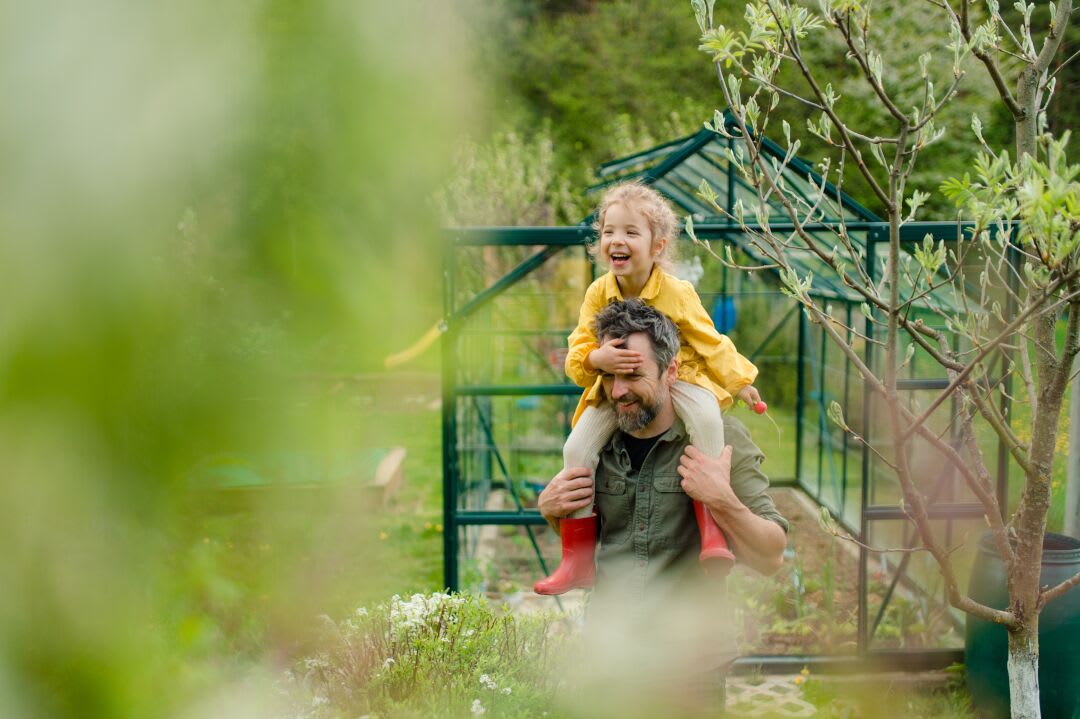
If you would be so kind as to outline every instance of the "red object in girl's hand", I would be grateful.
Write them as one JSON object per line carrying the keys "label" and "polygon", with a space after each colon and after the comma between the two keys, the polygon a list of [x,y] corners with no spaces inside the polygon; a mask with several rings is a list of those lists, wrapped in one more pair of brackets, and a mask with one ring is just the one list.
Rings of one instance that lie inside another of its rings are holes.
{"label": "red object in girl's hand", "polygon": [[767,410],[767,404],[762,401],[758,401],[752,408],[754,412],[760,415],[764,414]]}

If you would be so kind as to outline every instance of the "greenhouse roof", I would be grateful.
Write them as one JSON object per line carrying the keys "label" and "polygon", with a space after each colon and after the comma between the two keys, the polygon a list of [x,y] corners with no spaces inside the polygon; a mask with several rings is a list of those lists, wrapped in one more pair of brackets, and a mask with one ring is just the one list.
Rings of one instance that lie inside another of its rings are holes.
{"label": "greenhouse roof", "polygon": [[[707,181],[720,196],[722,205],[726,197],[729,211],[740,198],[748,208],[757,204],[758,198],[754,189],[737,172],[729,172],[729,150],[738,152],[738,145],[744,144],[738,126],[730,114],[724,113],[725,129],[732,137],[726,137],[706,127],[694,134],[601,165],[597,172],[603,182],[588,189],[590,193],[616,182],[631,179],[641,179],[660,190],[685,211],[694,215],[696,221],[726,221],[714,212],[712,207],[696,194],[702,180]],[[820,219],[824,221],[858,221],[883,222],[880,218],[830,183],[826,182],[827,196]],[[816,193],[810,181],[819,187],[824,181],[808,162],[798,157],[792,157],[783,173],[784,182],[806,201]],[[762,152],[781,163],[787,152],[766,136],[762,141]],[[782,204],[775,199],[770,201],[774,217],[784,216]]]}
{"label": "greenhouse roof", "polygon": [[[677,209],[693,217],[698,236],[704,239],[724,237],[759,262],[768,263],[763,254],[730,216],[721,215],[697,194],[702,182],[707,182],[718,197],[717,202],[732,214],[740,200],[749,219],[758,203],[758,193],[731,166],[728,153],[737,151],[743,140],[732,116],[725,112],[724,119],[728,138],[710,128],[604,164],[597,170],[602,182],[588,189],[591,194],[620,181],[638,179],[653,186],[673,202]],[[792,157],[783,171],[783,183],[811,207],[823,182],[827,197],[818,204],[815,220],[821,228],[810,231],[829,246],[836,244],[832,231],[819,224],[844,222],[853,245],[865,252],[868,237],[884,231],[883,220],[815,172],[809,163],[798,157]],[[861,302],[862,297],[836,279],[834,272],[820,259],[797,240],[787,257],[803,277],[812,272],[814,276],[814,294],[827,298]],[[777,220],[787,220],[786,210],[775,197],[769,201],[772,230],[780,232],[793,226]],[[782,164],[787,152],[769,138],[762,138],[762,152]]]}

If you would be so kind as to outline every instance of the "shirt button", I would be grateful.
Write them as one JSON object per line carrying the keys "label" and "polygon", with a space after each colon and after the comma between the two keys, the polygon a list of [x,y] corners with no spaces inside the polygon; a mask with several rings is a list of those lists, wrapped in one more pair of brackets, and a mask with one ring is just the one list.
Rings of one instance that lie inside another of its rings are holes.
{"label": "shirt button", "polygon": [[640,492],[642,492],[647,491],[648,487],[648,486],[643,484],[639,484],[638,488]]}
{"label": "shirt button", "polygon": [[640,531],[644,531],[645,529],[645,525],[644,523],[640,523],[638,526],[638,528]]}

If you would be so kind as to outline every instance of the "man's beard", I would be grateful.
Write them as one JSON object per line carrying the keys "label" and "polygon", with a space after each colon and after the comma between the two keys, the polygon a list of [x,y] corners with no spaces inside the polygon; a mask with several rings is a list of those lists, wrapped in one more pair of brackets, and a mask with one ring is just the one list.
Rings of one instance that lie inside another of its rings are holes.
{"label": "man's beard", "polygon": [[[631,433],[641,430],[653,422],[663,406],[665,397],[657,397],[653,403],[647,403],[641,398],[635,395],[629,395],[622,398],[623,402],[616,401],[616,415],[619,429],[624,432]],[[636,403],[636,408],[625,411],[619,409],[618,405],[623,403],[628,404]]]}

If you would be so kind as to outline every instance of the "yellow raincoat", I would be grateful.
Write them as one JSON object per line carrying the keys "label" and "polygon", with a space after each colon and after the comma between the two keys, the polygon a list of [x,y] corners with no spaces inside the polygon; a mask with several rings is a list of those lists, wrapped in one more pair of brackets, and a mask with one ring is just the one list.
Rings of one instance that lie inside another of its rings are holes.
{"label": "yellow raincoat", "polygon": [[[679,331],[680,339],[678,378],[709,390],[716,396],[722,409],[730,407],[737,392],[754,382],[758,372],[756,366],[740,354],[727,336],[719,334],[691,283],[669,275],[656,265],[638,297],[647,304],[662,312],[672,319]],[[574,425],[587,405],[597,406],[605,400],[600,373],[586,368],[584,359],[600,345],[592,329],[596,314],[610,303],[624,299],[614,275],[608,272],[593,282],[588,289],[580,310],[578,325],[570,336],[565,368],[567,376],[578,385],[585,388],[573,417]]]}

